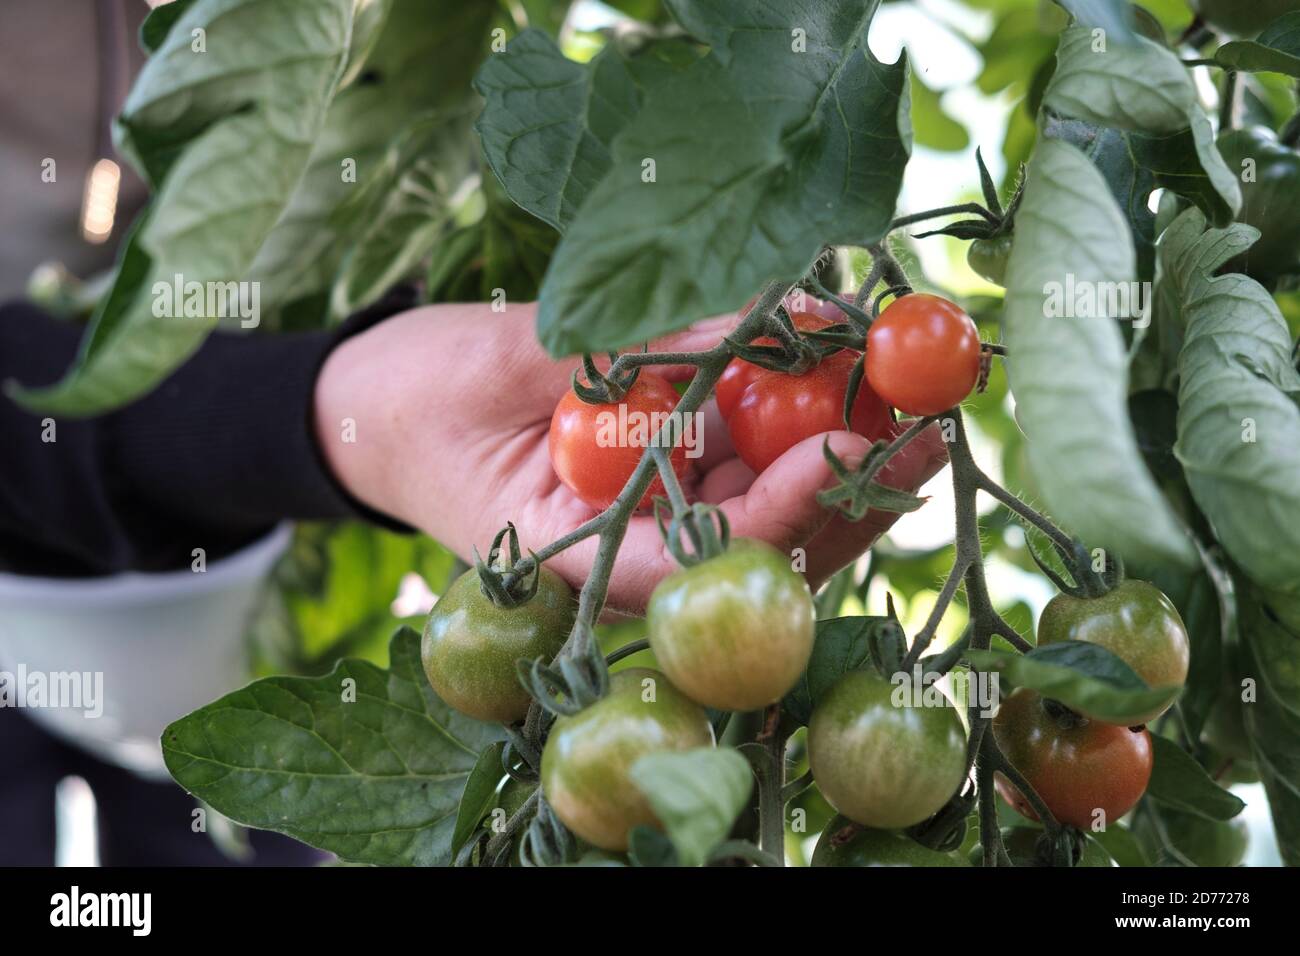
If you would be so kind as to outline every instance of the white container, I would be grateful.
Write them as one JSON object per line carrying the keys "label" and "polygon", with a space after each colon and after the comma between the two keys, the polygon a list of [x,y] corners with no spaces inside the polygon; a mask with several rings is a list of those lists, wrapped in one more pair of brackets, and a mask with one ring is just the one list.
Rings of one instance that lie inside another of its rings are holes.
{"label": "white container", "polygon": [[0,574],[0,668],[14,682],[25,670],[28,687],[55,674],[86,674],[84,686],[101,698],[90,706],[27,706],[24,713],[50,731],[101,758],[152,779],[167,779],[159,741],[163,729],[173,720],[248,683],[246,631],[269,571],[288,546],[292,528],[286,524],[239,552],[209,563],[205,572],[128,573],[92,579],[56,579]]}

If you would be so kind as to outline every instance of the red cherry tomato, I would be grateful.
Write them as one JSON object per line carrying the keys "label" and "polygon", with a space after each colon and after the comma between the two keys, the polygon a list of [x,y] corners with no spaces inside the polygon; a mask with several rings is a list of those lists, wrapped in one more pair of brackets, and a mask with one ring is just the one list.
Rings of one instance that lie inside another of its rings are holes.
{"label": "red cherry tomato", "polygon": [[906,413],[920,416],[937,414],[954,407],[970,394],[979,378],[981,341],[972,319],[954,303],[934,295],[914,293],[898,298],[881,312],[867,333],[866,378],[879,396],[890,405]]}
{"label": "red cherry tomato", "polygon": [[[787,450],[806,438],[826,432],[844,430],[843,405],[850,375],[857,356],[853,352],[841,351],[821,361],[816,367],[800,376],[764,369],[744,391],[727,424],[737,455],[755,472],[762,472]],[[860,385],[851,416],[852,430],[874,441],[892,433],[894,423],[888,408],[864,380]]]}
{"label": "red cherry tomato", "polygon": [[[558,403],[550,425],[549,446],[552,465],[558,477],[579,499],[594,509],[601,510],[611,505],[638,465],[645,448],[677,404],[679,397],[672,385],[659,375],[643,370],[621,402],[594,405],[584,402],[570,389]],[[669,453],[674,471],[681,479],[690,469],[685,448],[680,444]],[[647,508],[654,496],[666,494],[661,478],[656,477],[638,507]]]}
{"label": "red cherry tomato", "polygon": [[[727,366],[715,387],[716,402],[724,420],[729,419],[745,390],[765,368],[735,357]],[[835,320],[810,312],[799,312],[791,314],[791,319],[796,329],[803,331],[818,330],[837,324]],[[773,337],[761,337],[752,344],[769,346],[779,344]]]}

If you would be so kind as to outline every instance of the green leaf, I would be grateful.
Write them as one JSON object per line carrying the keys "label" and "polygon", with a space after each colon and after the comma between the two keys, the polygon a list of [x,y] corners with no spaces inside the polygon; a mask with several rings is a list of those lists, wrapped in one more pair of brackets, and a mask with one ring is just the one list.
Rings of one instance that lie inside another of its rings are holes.
{"label": "green leaf", "polygon": [[1135,716],[1159,709],[1177,697],[1179,688],[1150,689],[1119,657],[1096,645],[1075,641],[1066,641],[1036,648],[1025,655],[999,650],[969,650],[966,656],[972,665],[983,671],[996,671],[1017,687],[1027,687],[1072,709],[1110,723],[1125,724],[1134,722]]}
{"label": "green leaf", "polygon": [[735,820],[748,801],[753,785],[753,775],[747,760],[733,749],[707,747],[687,751],[649,754],[638,759],[630,771],[632,780],[647,798],[675,848],[681,866],[700,866],[707,860],[710,851],[727,837]]}
{"label": "green leaf", "polygon": [[450,857],[454,859],[477,828],[478,824],[493,805],[497,788],[504,774],[501,759],[505,743],[496,741],[483,750],[466,781],[457,812],[450,850]]}
{"label": "green leaf", "polygon": [[[1008,373],[1019,422],[1027,438],[1026,450],[1029,466],[1051,512],[1091,546],[1107,547],[1128,559],[1192,566],[1195,552],[1144,465],[1127,412],[1127,363],[1123,339],[1114,322],[1094,314],[1069,316],[1072,304],[1064,301],[1071,287],[1105,292],[1134,279],[1133,247],[1122,239],[1127,227],[1100,172],[1074,147],[1058,140],[1043,140],[1031,162],[1008,267],[1002,332],[1009,351]],[[1055,310],[1049,290],[1061,293]]]}
{"label": "green leaf", "polygon": [[804,673],[782,702],[785,712],[801,725],[807,724],[815,707],[825,693],[846,673],[870,667],[870,644],[872,634],[882,628],[897,626],[889,617],[850,616],[817,621],[813,650]]}
{"label": "green leaf", "polygon": [[393,636],[388,671],[363,661],[345,660],[329,675],[315,678],[275,677],[259,680],[174,722],[163,732],[162,745],[167,769],[181,786],[240,824],[280,832],[352,862],[386,865],[447,865],[460,797],[482,750],[501,736],[499,727],[466,718],[439,700],[424,675],[419,656],[420,634],[404,627]]}
{"label": "green leaf", "polygon": [[1281,855],[1286,865],[1300,866],[1300,601],[1292,597],[1285,609],[1280,600],[1266,605],[1265,596],[1242,583],[1238,589],[1238,603],[1247,674],[1256,680],[1257,700],[1243,703],[1242,710],[1252,753],[1266,791]]}
{"label": "green leaf", "polygon": [[1074,26],[1061,33],[1055,72],[1045,91],[1042,104],[1065,115],[1100,125],[1154,134],[1174,132],[1188,126],[1188,116],[1195,103],[1195,91],[1187,70],[1173,53],[1143,37],[1136,37],[1133,45],[1121,45],[1095,40],[1092,30]]}
{"label": "green leaf", "polygon": [[1153,735],[1154,761],[1151,778],[1147,788],[1147,795],[1153,799],[1182,811],[1212,820],[1228,820],[1240,813],[1246,807],[1243,801],[1213,781],[1197,761],[1171,740],[1158,735]]}
{"label": "green leaf", "polygon": [[[478,74],[474,85],[486,100],[477,127],[489,166],[519,205],[560,231],[570,223],[582,203],[611,166],[610,143],[640,109],[645,95],[642,83],[660,81],[673,70],[639,70],[632,62],[683,68],[690,59],[650,55],[643,61],[629,61],[617,43],[609,42],[590,64],[579,64],[565,58],[551,38],[539,30],[526,30],[511,40],[503,52],[490,56]],[[658,44],[686,52],[686,40]]]}
{"label": "green leaf", "polygon": [[1300,78],[1300,12],[1292,12],[1275,20],[1253,40],[1236,40],[1225,43],[1215,51],[1214,60],[1226,68],[1252,72],[1264,71],[1280,73]]}
{"label": "green leaf", "polygon": [[[553,355],[598,351],[647,340],[705,317],[738,308],[769,278],[799,279],[826,244],[870,244],[882,237],[892,217],[911,143],[906,62],[882,65],[867,48],[866,32],[879,0],[839,0],[802,7],[800,27],[806,30],[807,51],[796,51],[786,6],[719,0],[689,5],[670,0],[670,8],[688,30],[713,45],[708,55],[650,89],[643,107],[611,143],[611,168],[586,199],[558,247],[540,297],[538,328],[542,342]],[[548,166],[531,174],[552,174]]]}
{"label": "green leaf", "polygon": [[1186,330],[1179,362],[1180,375],[1177,453],[1193,496],[1228,553],[1259,585],[1300,593],[1300,490],[1300,410],[1300,376],[1291,362],[1291,336],[1279,309],[1269,293],[1255,281],[1237,273],[1213,277],[1217,267],[1246,249],[1259,234],[1254,228],[1237,223],[1224,230],[1207,229],[1203,215],[1193,208],[1180,215],[1166,230],[1159,244],[1161,279],[1174,292]]}

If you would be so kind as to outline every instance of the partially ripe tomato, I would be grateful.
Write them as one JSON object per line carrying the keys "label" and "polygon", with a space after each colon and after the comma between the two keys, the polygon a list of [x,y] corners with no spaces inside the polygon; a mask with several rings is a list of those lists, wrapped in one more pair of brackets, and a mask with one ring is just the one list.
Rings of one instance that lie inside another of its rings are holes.
{"label": "partially ripe tomato", "polygon": [[795,685],[807,666],[814,639],[816,610],[806,581],[791,566],[790,558],[765,543],[740,539],[732,542],[727,552],[669,575],[655,588],[646,611],[649,640],[658,664],[678,688],[700,704],[724,710],[754,710],[779,700]]}
{"label": "partially ripe tomato", "polygon": [[915,825],[933,815],[953,796],[965,779],[966,735],[954,706],[915,706],[908,700],[895,704],[893,684],[873,670],[846,673],[824,696],[814,710],[808,728],[809,762],[819,789],[830,804],[843,815],[865,826],[894,829]]}
{"label": "partially ripe tomato", "polygon": [[[762,370],[745,390],[727,424],[734,448],[743,462],[756,473],[763,471],[790,448],[807,438],[826,432],[844,430],[843,405],[856,355],[842,350],[830,356],[800,376],[771,370]],[[851,417],[853,431],[872,440],[890,436],[894,424],[890,411],[864,379],[856,396]]]}
{"label": "partially ripe tomato", "polygon": [[[1091,598],[1060,594],[1049,601],[1040,618],[1037,637],[1040,647],[1072,639],[1104,647],[1122,659],[1151,688],[1182,687],[1188,675],[1190,648],[1187,632],[1175,607],[1161,591],[1147,582],[1129,579],[1103,596]],[[1167,707],[1132,715],[1124,723],[1129,726],[1148,723],[1166,711]]]}
{"label": "partially ripe tomato", "polygon": [[[1108,827],[1134,807],[1145,792],[1153,767],[1153,746],[1146,728],[1131,729],[1089,720],[1045,704],[1038,692],[1020,687],[1002,702],[992,724],[995,738],[1004,755],[1034,789],[1058,821],[1088,831],[1096,821]],[[996,778],[997,791],[1019,813],[1032,821],[1038,819],[1030,803],[1001,773]]]}
{"label": "partially ripe tomato", "polygon": [[[593,405],[583,401],[570,389],[558,403],[550,425],[549,446],[552,465],[559,479],[583,502],[596,510],[603,510],[612,504],[638,465],[645,449],[678,403],[679,397],[672,385],[662,376],[643,370],[620,402]],[[679,444],[669,453],[673,469],[680,479],[690,471],[685,447]],[[654,496],[666,494],[661,479],[656,476],[637,507],[648,508]]]}
{"label": "partially ripe tomato", "polygon": [[472,569],[460,576],[436,603],[427,620],[421,642],[421,658],[426,675],[437,695],[454,709],[479,720],[511,723],[524,717],[532,700],[520,683],[516,671],[516,660],[542,658],[549,663],[567,639],[576,614],[576,601],[569,585],[543,564],[536,594],[527,602],[515,608],[498,607],[481,591],[478,573]]}
{"label": "partially ripe tomato", "polygon": [[639,825],[659,825],[650,804],[629,776],[632,765],[645,754],[686,750],[713,745],[713,731],[704,710],[676,689],[663,673],[645,668],[630,668],[611,675],[609,694],[576,714],[556,719],[542,753],[541,778],[544,796],[562,822],[578,837],[605,850],[627,850],[629,830]]}
{"label": "partially ripe tomato", "polygon": [[848,867],[964,867],[970,865],[968,861],[954,853],[939,852],[924,846],[902,832],[869,828],[861,829],[845,842],[837,844],[833,842],[834,836],[852,823],[845,816],[835,816],[819,836],[811,861],[811,866]]}
{"label": "partially ripe tomato", "polygon": [[951,301],[925,293],[912,293],[896,299],[880,313],[867,332],[866,379],[883,401],[908,414],[920,416],[937,414],[956,406],[971,393],[979,378],[981,345],[978,332],[970,316]]}
{"label": "partially ripe tomato", "polygon": [[[739,358],[734,358],[728,364],[715,387],[716,403],[724,420],[729,419],[745,390],[764,369],[760,366]],[[810,312],[791,313],[791,319],[795,328],[801,331],[815,331],[837,324],[837,320]],[[763,337],[753,341],[753,345],[772,346],[779,344],[775,338]]]}

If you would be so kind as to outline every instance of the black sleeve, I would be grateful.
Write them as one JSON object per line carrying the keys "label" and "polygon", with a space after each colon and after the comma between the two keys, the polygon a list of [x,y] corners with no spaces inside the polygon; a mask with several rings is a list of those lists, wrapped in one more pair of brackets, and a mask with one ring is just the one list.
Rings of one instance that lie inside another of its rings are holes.
{"label": "black sleeve", "polygon": [[[362,518],[401,531],[407,526],[367,509],[348,495],[329,473],[313,437],[312,394],[319,367],[337,342],[414,303],[400,291],[335,331],[271,335],[213,333],[195,355],[148,395],[121,410],[93,419],[71,419],[27,412],[7,397],[0,398],[0,570],[43,576],[79,576],[188,567],[193,549],[201,546],[210,560],[247,545],[284,519]],[[73,361],[83,330],[24,303],[0,306],[0,378],[38,387],[58,380]]]}

